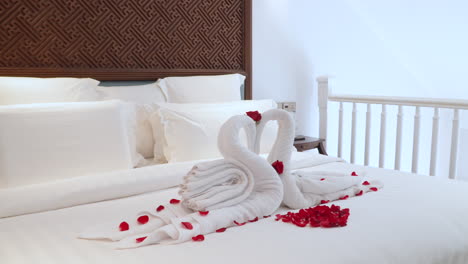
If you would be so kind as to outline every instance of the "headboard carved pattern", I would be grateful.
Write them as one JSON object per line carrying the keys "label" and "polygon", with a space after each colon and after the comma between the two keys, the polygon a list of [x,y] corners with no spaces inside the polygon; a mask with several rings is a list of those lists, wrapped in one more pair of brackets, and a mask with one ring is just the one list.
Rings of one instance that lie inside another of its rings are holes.
{"label": "headboard carved pattern", "polygon": [[93,0],[1,0],[0,5],[0,75],[13,76],[60,77],[58,76],[90,77],[102,80],[153,80],[161,77],[187,75],[232,73],[237,72],[247,75],[246,98],[250,98],[251,66],[251,0]]}

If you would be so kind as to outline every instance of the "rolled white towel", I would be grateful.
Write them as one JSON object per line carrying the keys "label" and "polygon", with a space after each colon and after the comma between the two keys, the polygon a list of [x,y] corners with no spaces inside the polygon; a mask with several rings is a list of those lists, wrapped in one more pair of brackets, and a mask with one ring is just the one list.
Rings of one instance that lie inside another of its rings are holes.
{"label": "rolled white towel", "polygon": [[183,199],[183,203],[189,208],[196,211],[206,211],[235,205],[241,202],[247,198],[253,190],[254,184],[253,175],[251,171],[241,163],[234,160],[221,159],[219,160],[202,163],[194,166],[184,179],[184,183],[180,187],[179,193]]}

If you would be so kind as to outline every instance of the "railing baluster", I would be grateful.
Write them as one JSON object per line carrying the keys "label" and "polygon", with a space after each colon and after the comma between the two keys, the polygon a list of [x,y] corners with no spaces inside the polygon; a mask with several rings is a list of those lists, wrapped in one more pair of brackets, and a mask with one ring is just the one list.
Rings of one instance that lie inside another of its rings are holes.
{"label": "railing baluster", "polygon": [[339,122],[338,139],[338,157],[342,158],[342,150],[343,132],[343,104],[344,103],[340,102],[339,111]]}
{"label": "railing baluster", "polygon": [[367,105],[366,122],[366,129],[365,148],[365,152],[364,163],[366,166],[369,165],[370,146],[370,141],[371,123],[371,105],[369,104]]}
{"label": "railing baluster", "polygon": [[449,178],[451,179],[455,179],[458,153],[458,147],[459,127],[459,109],[454,109],[454,115],[452,129],[451,153],[450,158],[450,163]]}
{"label": "railing baluster", "polygon": [[435,176],[436,170],[437,156],[438,144],[439,124],[439,108],[434,108],[433,124],[432,131],[432,140],[431,151],[430,170],[430,174],[431,176]]}
{"label": "railing baluster", "polygon": [[402,135],[403,115],[403,107],[404,106],[400,105],[398,106],[397,125],[396,143],[395,158],[395,170],[400,170],[401,166],[401,162],[402,140]]}
{"label": "railing baluster", "polygon": [[419,143],[420,125],[420,108],[418,105],[416,108],[414,119],[414,127],[413,142],[413,146],[412,165],[412,171],[413,173],[417,173],[418,169],[419,147]]}
{"label": "railing baluster", "polygon": [[356,142],[356,128],[357,108],[356,103],[353,103],[352,118],[352,122],[351,141],[351,152],[350,157],[351,163],[355,163],[355,150],[356,150],[355,146]]}
{"label": "railing baluster", "polygon": [[385,155],[385,149],[386,129],[386,105],[384,104],[382,104],[381,120],[380,137],[380,144],[379,163],[379,167],[382,168],[384,167]]}

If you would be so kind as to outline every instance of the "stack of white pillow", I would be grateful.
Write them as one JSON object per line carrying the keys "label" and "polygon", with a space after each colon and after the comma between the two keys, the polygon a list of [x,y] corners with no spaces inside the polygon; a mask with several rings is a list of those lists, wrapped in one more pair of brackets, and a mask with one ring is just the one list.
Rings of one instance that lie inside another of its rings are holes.
{"label": "stack of white pillow", "polygon": [[[99,82],[93,79],[61,78],[30,78],[0,77],[0,189],[32,184],[36,184],[108,171],[126,169],[151,164],[216,158],[220,156],[216,142],[217,134],[221,125],[231,116],[257,110],[261,112],[277,107],[273,100],[241,101],[241,90],[245,77],[239,74],[214,76],[169,77],[147,85],[106,87],[98,86]],[[272,123],[266,131],[262,143],[261,152],[268,152],[276,136],[277,125]]]}

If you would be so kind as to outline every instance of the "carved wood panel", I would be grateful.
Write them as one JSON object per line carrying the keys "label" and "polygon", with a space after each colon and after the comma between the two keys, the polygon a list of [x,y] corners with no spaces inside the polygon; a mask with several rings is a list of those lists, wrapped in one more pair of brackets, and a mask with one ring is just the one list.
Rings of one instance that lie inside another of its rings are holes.
{"label": "carved wood panel", "polygon": [[49,77],[54,76],[83,76],[106,80],[150,80],[165,76],[240,72],[248,75],[248,85],[250,85],[251,57],[251,0],[48,0],[0,0],[0,75]]}

